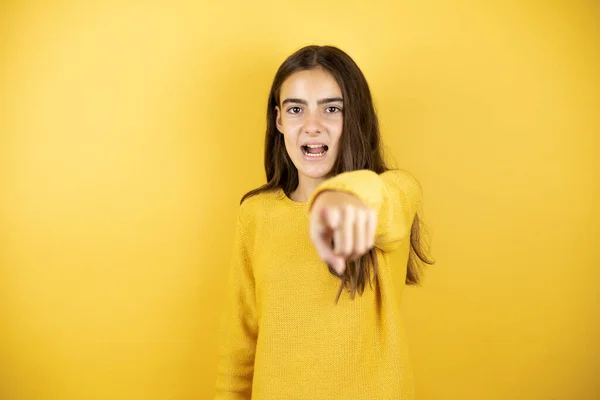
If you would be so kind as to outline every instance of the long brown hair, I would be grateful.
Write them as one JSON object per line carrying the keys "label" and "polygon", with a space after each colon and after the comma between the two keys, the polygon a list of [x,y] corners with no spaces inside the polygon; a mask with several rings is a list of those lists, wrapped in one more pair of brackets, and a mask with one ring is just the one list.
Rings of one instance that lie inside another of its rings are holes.
{"label": "long brown hair", "polygon": [[[385,164],[381,143],[379,125],[368,84],[362,72],[350,56],[337,47],[311,45],[299,49],[285,60],[276,73],[268,99],[264,162],[267,183],[245,194],[242,198],[240,204],[247,198],[263,192],[281,189],[289,196],[297,187],[299,182],[298,172],[286,150],[283,135],[277,130],[275,107],[279,105],[279,95],[282,84],[289,76],[298,71],[322,68],[333,76],[340,87],[344,101],[343,128],[339,141],[338,157],[331,171],[332,175],[355,170],[368,169],[380,174],[390,169]],[[367,280],[371,284],[371,276],[376,282],[378,267],[375,247],[355,262],[348,262],[345,273],[340,277],[329,265],[329,271],[342,280],[336,299],[336,303],[342,291],[347,285],[352,299],[356,292],[362,296]],[[420,275],[420,263],[433,264],[422,243],[419,217],[415,214],[410,237],[411,249],[408,260],[406,280],[406,284],[418,284]]]}

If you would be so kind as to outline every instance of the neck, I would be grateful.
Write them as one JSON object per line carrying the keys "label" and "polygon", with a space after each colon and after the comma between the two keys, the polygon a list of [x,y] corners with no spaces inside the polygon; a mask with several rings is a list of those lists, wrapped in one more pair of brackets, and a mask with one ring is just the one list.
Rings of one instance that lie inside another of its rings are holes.
{"label": "neck", "polygon": [[307,202],[311,195],[314,191],[320,184],[326,180],[326,178],[320,178],[316,179],[310,178],[300,175],[299,178],[299,182],[298,186],[295,191],[292,192],[290,196],[293,201],[300,202]]}

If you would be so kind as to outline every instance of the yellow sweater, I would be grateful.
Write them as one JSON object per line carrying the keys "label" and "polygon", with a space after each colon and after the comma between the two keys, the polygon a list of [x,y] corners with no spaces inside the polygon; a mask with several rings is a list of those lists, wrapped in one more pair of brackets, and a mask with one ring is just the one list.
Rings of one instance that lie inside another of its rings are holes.
{"label": "yellow sweater", "polygon": [[[405,340],[394,292],[403,289],[392,278],[392,268],[400,268],[405,275],[406,261],[401,265],[389,265],[388,252],[396,249],[402,253],[402,260],[408,259],[410,229],[422,197],[420,184],[406,170],[392,170],[379,175],[367,169],[340,174],[322,183],[306,203],[293,202],[280,190],[265,193],[246,199],[239,208],[234,249],[230,272],[226,306],[221,327],[220,357],[215,400],[236,399],[271,400],[324,400],[343,399],[362,400],[413,399],[412,380]],[[378,285],[366,286],[363,295],[351,300],[347,292],[343,292],[337,305],[334,301],[341,281],[332,275],[324,262],[320,260],[309,236],[308,211],[316,195],[326,189],[340,190],[354,194],[379,213],[375,244],[379,263]]]}

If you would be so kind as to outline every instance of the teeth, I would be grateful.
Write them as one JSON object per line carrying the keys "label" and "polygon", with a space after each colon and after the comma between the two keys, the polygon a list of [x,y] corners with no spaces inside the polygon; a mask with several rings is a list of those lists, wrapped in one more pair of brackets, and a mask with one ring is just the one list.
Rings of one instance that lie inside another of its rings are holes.
{"label": "teeth", "polygon": [[[304,155],[311,157],[319,157],[325,155],[327,151],[327,147],[324,145],[306,145],[301,147]],[[307,151],[306,151],[305,147],[310,148],[318,148],[322,147],[323,149],[323,151],[319,153],[314,154]]]}

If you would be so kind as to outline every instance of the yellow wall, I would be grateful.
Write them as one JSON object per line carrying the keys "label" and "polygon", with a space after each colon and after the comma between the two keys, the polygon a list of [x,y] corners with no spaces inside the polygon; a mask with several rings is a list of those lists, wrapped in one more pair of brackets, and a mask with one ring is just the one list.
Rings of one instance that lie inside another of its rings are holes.
{"label": "yellow wall", "polygon": [[473,1],[394,1],[260,2],[133,2],[2,2],[0,17],[0,398],[9,400],[154,399],[209,399],[215,374],[218,313],[233,234],[235,212],[240,195],[263,181],[262,158],[266,97],[272,77],[281,61],[298,47],[311,43],[339,45],[355,58],[371,83],[390,156],[418,177],[426,191],[424,217],[431,233],[437,266],[431,268],[421,289],[407,289],[403,301],[419,399],[594,399],[598,397],[600,315],[598,303],[600,215],[592,197],[599,199],[600,78],[598,6],[595,2]]}

